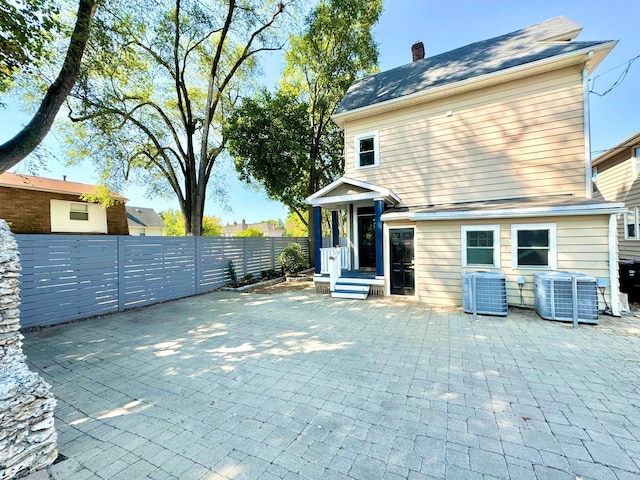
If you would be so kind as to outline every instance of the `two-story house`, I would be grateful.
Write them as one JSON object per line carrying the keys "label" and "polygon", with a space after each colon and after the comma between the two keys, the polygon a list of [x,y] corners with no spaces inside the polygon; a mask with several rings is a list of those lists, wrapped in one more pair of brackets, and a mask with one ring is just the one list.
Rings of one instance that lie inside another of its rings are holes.
{"label": "two-story house", "polygon": [[[354,82],[332,118],[345,132],[345,176],[307,198],[307,203],[313,206],[316,227],[324,210],[330,210],[335,223],[340,218],[339,211],[346,212],[348,245],[341,245],[343,276],[349,276],[349,268],[374,286],[377,294],[410,296],[430,304],[462,305],[462,272],[473,270],[495,271],[505,273],[509,304],[533,305],[533,277],[536,272],[561,270],[579,272],[608,280],[609,303],[618,314],[616,215],[624,210],[622,205],[592,198],[587,77],[615,45],[616,41],[574,41],[582,28],[562,16],[514,32],[424,59],[423,43],[413,45],[413,62]],[[326,290],[328,254],[335,258],[335,251],[315,248],[316,281],[319,291]],[[315,246],[321,245],[321,232],[315,228]]]}
{"label": "two-story house", "polygon": [[96,234],[125,235],[129,233],[125,208],[126,198],[111,191],[111,196],[116,199],[116,204],[105,209],[97,203],[89,202],[82,199],[82,195],[93,194],[97,186],[74,182],[6,172],[0,175],[0,218],[5,219],[14,233],[37,234]]}
{"label": "two-story house", "polygon": [[640,257],[640,232],[639,228],[640,204],[640,132],[638,132],[593,159],[592,176],[598,192],[607,200],[625,203],[628,209],[624,214],[618,216],[618,234],[619,256],[620,260],[634,260]]}

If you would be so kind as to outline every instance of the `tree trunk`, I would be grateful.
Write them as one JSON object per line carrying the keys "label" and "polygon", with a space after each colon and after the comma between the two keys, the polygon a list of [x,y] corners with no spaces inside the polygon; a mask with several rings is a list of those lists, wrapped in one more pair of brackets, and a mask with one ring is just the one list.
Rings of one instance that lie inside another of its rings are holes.
{"label": "tree trunk", "polygon": [[89,38],[92,24],[97,5],[97,0],[80,0],[77,13],[77,18],[63,66],[57,78],[47,91],[38,110],[30,122],[16,135],[10,140],[0,146],[0,173],[6,171],[24,159],[39,145],[49,132],[60,108],[73,87],[79,75],[82,57]]}

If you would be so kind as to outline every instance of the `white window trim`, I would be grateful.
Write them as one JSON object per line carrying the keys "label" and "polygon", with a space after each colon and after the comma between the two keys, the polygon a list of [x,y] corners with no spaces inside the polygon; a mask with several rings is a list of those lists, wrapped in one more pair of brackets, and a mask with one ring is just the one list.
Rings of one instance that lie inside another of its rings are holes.
{"label": "white window trim", "polygon": [[[493,268],[500,268],[501,264],[500,253],[501,252],[500,245],[500,225],[476,225],[474,226],[461,226],[461,245],[462,267]],[[494,265],[474,264],[467,263],[467,231],[492,231],[494,243],[493,245],[494,255]]]}
{"label": "white window trim", "polygon": [[[379,150],[379,142],[378,131],[372,131],[363,133],[354,136],[355,169],[358,170],[362,169],[375,168],[379,166],[380,159]],[[373,138],[374,144],[374,162],[372,165],[360,166],[360,140],[367,138]]]}
{"label": "white window trim", "polygon": [[[69,202],[69,221],[89,221],[89,212],[88,203],[73,202]],[[86,214],[86,218],[72,218],[71,215],[73,213],[79,213]],[[76,208],[80,207],[82,208],[74,210],[74,205]]]}
{"label": "white window trim", "polygon": [[[640,209],[637,207],[628,207],[628,211],[624,213],[623,223],[624,235],[624,239],[632,241],[639,240],[638,235],[639,222],[638,217],[639,211]],[[631,238],[628,234],[628,227],[627,229],[628,221],[628,217],[629,211],[633,211],[634,215],[635,222],[634,227],[635,236]]]}
{"label": "white window trim", "polygon": [[[512,268],[515,269],[540,270],[557,270],[557,229],[555,223],[547,223],[545,224],[512,224],[511,229]],[[532,266],[526,265],[520,266],[518,263],[518,243],[517,234],[519,230],[540,230],[544,229],[549,229],[549,266]]]}
{"label": "white window trim", "polygon": [[639,177],[640,159],[637,152],[640,150],[640,145],[636,145],[631,148],[632,163],[631,161],[632,169],[632,179],[635,179]]}

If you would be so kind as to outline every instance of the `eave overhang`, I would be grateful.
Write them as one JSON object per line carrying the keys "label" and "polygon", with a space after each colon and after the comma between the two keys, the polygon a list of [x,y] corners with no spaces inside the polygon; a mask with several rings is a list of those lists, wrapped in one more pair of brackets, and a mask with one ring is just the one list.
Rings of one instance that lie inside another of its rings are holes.
{"label": "eave overhang", "polygon": [[544,217],[569,216],[605,215],[626,213],[627,209],[623,203],[615,203],[608,202],[600,204],[596,204],[561,206],[547,206],[498,209],[490,209],[450,210],[422,212],[418,211],[389,212],[382,215],[382,220],[386,222],[395,221],[426,221],[449,220],[476,220]]}
{"label": "eave overhang", "polygon": [[445,97],[449,97],[519,79],[574,65],[583,64],[590,74],[614,47],[619,42],[611,41],[595,46],[586,47],[582,49],[498,71],[466,79],[461,81],[426,89],[422,91],[385,101],[358,108],[345,112],[332,115],[332,120],[343,129],[346,122],[397,109],[434,101]]}

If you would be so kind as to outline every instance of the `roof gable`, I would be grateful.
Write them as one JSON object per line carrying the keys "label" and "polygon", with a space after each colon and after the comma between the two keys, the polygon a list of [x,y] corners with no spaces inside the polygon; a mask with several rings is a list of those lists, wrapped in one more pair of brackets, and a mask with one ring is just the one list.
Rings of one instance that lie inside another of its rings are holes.
{"label": "roof gable", "polygon": [[470,44],[451,51],[420,60],[361,79],[353,84],[336,110],[336,116],[358,109],[407,96],[436,87],[440,87],[543,60],[611,43],[607,41],[577,42],[571,41],[583,28],[564,17],[558,17],[553,19],[504,35]]}
{"label": "roof gable", "polygon": [[342,203],[363,200],[383,199],[386,203],[397,205],[401,203],[399,197],[389,189],[346,177],[343,177],[333,182],[307,198],[304,202],[314,206],[323,206],[326,208],[331,208]]}

